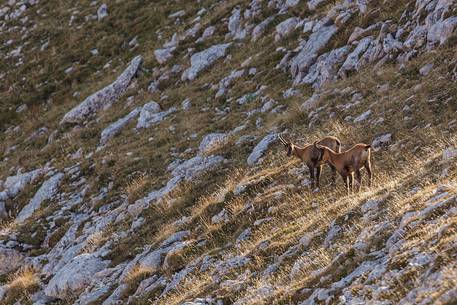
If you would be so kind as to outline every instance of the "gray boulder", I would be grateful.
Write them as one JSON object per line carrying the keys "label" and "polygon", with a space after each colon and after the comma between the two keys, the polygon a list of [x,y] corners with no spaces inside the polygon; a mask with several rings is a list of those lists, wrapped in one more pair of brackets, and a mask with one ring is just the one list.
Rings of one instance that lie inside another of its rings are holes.
{"label": "gray boulder", "polygon": [[219,156],[208,156],[204,157],[204,156],[197,155],[197,156],[188,160],[184,162],[178,166],[172,171],[172,175],[176,177],[180,176],[184,178],[185,180],[190,181],[194,178],[198,176],[202,173],[216,167],[225,161],[227,161],[223,157]]}
{"label": "gray boulder", "polygon": [[110,261],[101,259],[93,254],[82,254],[75,257],[52,277],[44,291],[47,296],[63,299],[70,295],[77,294],[84,290],[91,282],[94,274],[104,269],[109,265]]}
{"label": "gray boulder", "polygon": [[166,62],[173,57],[173,51],[177,48],[175,47],[170,47],[168,48],[158,49],[154,51],[154,55],[157,61],[161,64],[162,64]]}
{"label": "gray boulder", "polygon": [[188,80],[190,81],[196,79],[200,72],[201,72],[210,66],[219,59],[225,56],[228,48],[230,47],[231,43],[226,43],[228,44],[223,44],[215,45],[207,49],[200,52],[196,53],[191,56],[191,67],[184,71],[181,78],[183,81]]}
{"label": "gray boulder", "polygon": [[349,52],[349,48],[348,46],[333,50],[320,56],[319,57],[314,65],[310,69],[308,74],[303,78],[302,83],[311,84],[315,88],[319,88],[324,84],[328,82],[336,79],[336,72],[339,67],[342,63]]}
{"label": "gray boulder", "polygon": [[251,166],[255,165],[264,154],[271,144],[277,140],[277,134],[275,133],[271,133],[263,138],[254,148],[252,152],[249,156],[247,160],[247,164]]}
{"label": "gray boulder", "polygon": [[[10,198],[12,198],[19,194],[23,190],[27,184],[32,183],[39,177],[46,173],[48,169],[46,167],[41,169],[37,169],[29,172],[18,174],[14,176],[11,176],[7,178],[3,185],[4,189],[4,192],[1,192]],[[2,197],[6,197],[3,194]],[[3,198],[4,201],[7,198]]]}
{"label": "gray boulder", "polygon": [[347,77],[348,73],[352,71],[356,70],[357,64],[361,56],[367,49],[371,42],[373,38],[370,36],[364,38],[358,43],[356,48],[349,54],[338,72],[338,76],[343,77]]}
{"label": "gray boulder", "polygon": [[213,133],[206,135],[202,140],[199,147],[199,152],[202,153],[206,153],[218,148],[226,144],[228,140],[228,135],[224,133]]}
{"label": "gray boulder", "polygon": [[255,42],[256,41],[263,35],[267,28],[269,24],[273,21],[275,17],[274,16],[270,16],[257,25],[253,28],[251,36],[251,40]]}
{"label": "gray boulder", "polygon": [[436,23],[431,26],[427,34],[427,46],[430,48],[437,44],[441,45],[445,43],[453,33],[455,28],[457,27],[457,16],[455,16]]}
{"label": "gray boulder", "polygon": [[140,108],[136,108],[124,117],[113,123],[103,130],[101,134],[100,144],[103,145],[107,143],[110,139],[121,132],[121,131],[124,127],[138,116],[140,112]]}
{"label": "gray boulder", "polygon": [[40,208],[43,201],[50,199],[55,195],[58,191],[59,186],[64,176],[64,173],[57,173],[43,183],[42,185],[30,201],[20,212],[16,218],[16,221],[21,222],[25,221],[28,218],[37,210]]}
{"label": "gray boulder", "polygon": [[153,125],[158,123],[164,119],[165,117],[174,112],[178,110],[174,106],[165,111],[160,111],[160,106],[155,102],[149,102],[143,106],[140,112],[138,121],[136,127],[138,129],[144,128],[148,128]]}
{"label": "gray boulder", "polygon": [[279,41],[281,39],[286,37],[292,33],[296,28],[297,26],[301,21],[301,19],[297,17],[291,17],[282,22],[277,25],[275,29],[276,29],[275,41]]}
{"label": "gray boulder", "polygon": [[130,64],[124,72],[111,84],[88,97],[80,104],[68,112],[63,118],[60,124],[71,123],[80,123],[90,116],[105,108],[110,106],[114,102],[124,93],[140,67],[143,60],[142,56],[137,56],[132,60]]}
{"label": "gray boulder", "polygon": [[315,61],[319,54],[318,54],[327,44],[331,38],[336,33],[338,29],[334,24],[329,26],[324,26],[320,27],[317,31],[310,35],[309,39],[304,46],[297,55],[297,56],[292,59],[290,70],[293,77],[295,77],[295,83],[299,83],[308,70]]}

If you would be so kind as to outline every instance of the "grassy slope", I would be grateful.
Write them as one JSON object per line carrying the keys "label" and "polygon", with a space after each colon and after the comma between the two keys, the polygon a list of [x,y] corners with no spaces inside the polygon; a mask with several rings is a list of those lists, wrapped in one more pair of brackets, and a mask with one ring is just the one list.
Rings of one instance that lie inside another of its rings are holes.
{"label": "grassy slope", "polygon": [[[245,161],[253,145],[227,145],[218,152],[231,160],[228,168],[207,174],[195,183],[184,185],[170,196],[174,199],[170,208],[166,202],[145,212],[146,222],[137,235],[120,242],[109,255],[115,264],[133,257],[144,244],[157,244],[175,230],[190,229],[193,235],[208,240],[206,247],[191,248],[181,256],[186,263],[209,253],[217,258],[235,254],[248,254],[254,259],[248,267],[251,272],[262,270],[306,233],[321,232],[312,242],[307,252],[312,261],[303,267],[303,275],[291,280],[288,276],[296,258],[285,261],[273,278],[266,280],[253,275],[236,294],[215,286],[208,273],[192,275],[179,291],[162,300],[165,305],[214,293],[231,301],[250,294],[251,289],[268,283],[276,287],[274,295],[266,303],[305,299],[302,287],[319,287],[319,282],[310,272],[328,266],[339,253],[347,253],[363,228],[387,220],[398,224],[406,211],[421,209],[437,185],[455,180],[457,174],[455,164],[442,164],[440,154],[444,148],[457,143],[453,121],[457,110],[455,82],[449,73],[456,66],[455,46],[449,45],[413,60],[401,72],[396,65],[386,65],[374,73],[370,66],[358,74],[329,86],[329,93],[322,95],[316,118],[311,127],[309,115],[295,110],[311,91],[308,87],[301,87],[305,95],[284,100],[280,94],[290,86],[289,75],[273,69],[281,58],[279,53],[271,51],[273,39],[271,33],[256,43],[238,44],[229,51],[233,59],[217,64],[192,83],[184,85],[173,78],[163,92],[168,98],[161,101],[163,107],[177,106],[189,96],[195,106],[187,113],[179,112],[159,125],[137,134],[128,127],[102,151],[95,153],[92,159],[80,161],[92,194],[113,181],[113,188],[100,206],[127,195],[131,201],[162,185],[167,177],[164,166],[175,159],[169,152],[173,146],[183,158],[193,156],[183,153],[188,147],[195,148],[206,133],[214,131],[228,131],[246,122],[245,134],[264,135],[273,125],[288,130],[292,137],[310,142],[325,134],[337,135],[344,143],[369,142],[377,135],[387,132],[393,133],[394,145],[374,153],[375,187],[347,197],[340,186],[336,191],[327,186],[317,195],[302,187],[299,178],[287,170],[299,166],[299,162],[286,159],[279,145],[271,149],[261,166],[247,169]],[[29,43],[24,49],[25,63],[16,69],[14,60],[0,60],[1,69],[8,71],[0,86],[2,131],[14,124],[22,127],[19,133],[0,134],[0,153],[15,144],[16,151],[4,156],[7,160],[0,163],[0,178],[8,177],[12,167],[36,168],[50,160],[60,169],[74,164],[69,155],[81,147],[87,153],[95,149],[101,130],[134,107],[152,99],[159,101],[160,95],[146,93],[154,65],[153,50],[160,47],[174,32],[188,29],[183,25],[175,25],[167,15],[180,9],[186,9],[185,24],[189,23],[200,8],[183,1],[144,4],[142,0],[120,2],[109,6],[109,16],[102,22],[83,22],[85,15],[94,14],[97,7],[90,6],[91,1],[67,2],[48,1],[26,12],[38,26],[27,39]],[[63,129],[57,125],[64,113],[83,99],[115,78],[133,56],[141,53],[145,59],[144,69],[139,75],[136,89],[131,89],[113,107],[101,114],[99,122],[92,122],[84,129]],[[268,85],[265,94],[288,106],[289,110],[283,114],[262,114],[247,119],[242,112],[259,106],[259,102],[240,107],[224,99],[214,100],[214,93],[206,89],[206,83],[216,83],[235,69],[249,56],[253,56],[252,65],[259,70],[255,76],[241,78],[229,92],[233,99],[256,90],[259,85]],[[452,266],[455,250],[445,250],[455,237],[457,223],[454,217],[439,218],[433,223],[407,231],[405,251],[417,246],[421,251],[438,252],[442,266]],[[231,8],[242,1],[225,1],[202,18],[202,29],[211,24],[217,25],[216,35],[201,45],[194,45],[192,40],[182,42],[178,53],[192,46],[199,50],[222,41],[226,31],[219,19],[230,16]],[[271,215],[274,220],[253,229],[253,236],[238,248],[221,249],[255,221]],[[383,198],[383,212],[367,224],[359,208],[369,198]],[[47,207],[19,231],[26,242],[35,230],[46,232],[44,217],[53,211]],[[403,287],[391,282],[389,293],[382,297],[395,303],[416,285],[415,276],[406,277]],[[372,110],[372,117],[382,117],[385,121],[375,126],[345,122],[347,116],[355,117],[368,109]],[[334,218],[345,230],[332,247],[324,246],[325,232]],[[28,139],[30,133],[43,126],[59,132],[58,141],[47,146],[45,136]],[[345,111],[336,106],[350,102],[347,86],[357,90],[363,97],[360,104]],[[211,225],[211,218],[224,207],[230,212],[230,223],[223,225]],[[234,187],[240,182],[255,180],[254,186],[241,196],[233,196]],[[431,247],[429,243],[435,230],[449,224],[449,233]],[[18,210],[32,197],[33,189],[8,204]],[[232,105],[232,112],[222,120],[215,118],[212,109]],[[328,269],[328,273],[336,281],[358,264],[355,260],[342,271]],[[435,64],[433,72],[425,77],[420,76],[418,69],[429,61]],[[177,228],[172,224],[183,216],[192,216],[191,224]],[[20,40],[21,33],[11,32],[1,35],[1,45],[9,39]],[[400,256],[391,262],[392,268],[402,268],[405,258]],[[137,35],[140,45],[132,51],[126,44]],[[30,109],[23,114],[16,114],[14,109],[25,102]],[[70,9],[79,11],[74,25],[69,27]],[[264,119],[265,127],[257,130],[254,120],[259,116]],[[49,47],[43,53],[35,50],[50,37]],[[333,45],[338,46],[345,41],[347,33],[341,33]],[[296,46],[296,36],[277,45]],[[179,55],[167,65],[189,62]],[[125,99],[134,95],[134,104],[124,109]],[[63,223],[55,232],[56,240],[66,230]],[[63,71],[73,64],[76,70],[67,76]],[[412,197],[408,192],[418,185],[422,189]],[[246,202],[253,202],[254,212],[244,209]],[[389,90],[381,92],[375,87],[389,84]],[[209,7],[213,1],[202,1],[199,7]],[[373,16],[382,20],[393,17],[386,11],[385,16]],[[92,48],[99,49],[99,56],[89,55]],[[269,245],[261,251],[258,245],[267,240]],[[306,14],[298,7],[289,14]],[[163,39],[158,39],[157,29],[163,29]],[[132,280],[132,292],[141,276]],[[42,238],[33,239],[38,249]],[[440,176],[444,168],[448,168],[447,176]],[[328,184],[328,171],[324,175],[324,184]],[[73,92],[80,92],[80,98],[73,98]],[[440,287],[452,284],[452,277]],[[112,68],[102,68],[110,60]],[[278,24],[286,16],[282,16],[273,23]],[[194,133],[198,134],[196,140],[188,137]],[[395,6],[392,15],[402,10]],[[236,273],[226,279],[237,279]],[[285,193],[277,197],[276,190]],[[116,230],[128,228],[128,223]],[[411,110],[403,111],[406,104]],[[2,47],[2,53],[10,51]],[[174,125],[175,131],[167,130]]]}

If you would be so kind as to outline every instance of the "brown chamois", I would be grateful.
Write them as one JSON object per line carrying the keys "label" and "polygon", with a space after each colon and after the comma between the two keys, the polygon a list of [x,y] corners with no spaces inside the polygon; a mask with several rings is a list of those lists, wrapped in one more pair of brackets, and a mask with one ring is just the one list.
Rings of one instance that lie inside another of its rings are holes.
{"label": "brown chamois", "polygon": [[[317,184],[318,188],[320,185],[320,179],[322,168],[324,162],[321,161],[322,157],[321,154],[322,154],[321,150],[317,149],[313,144],[306,144],[302,147],[297,146],[290,141],[286,140],[279,136],[280,141],[285,147],[287,151],[287,156],[289,157],[293,155],[297,157],[308,166],[313,190]],[[340,140],[335,137],[329,136],[324,138],[317,142],[318,143],[323,146],[328,147],[335,151],[340,152],[341,144]],[[336,182],[336,171],[333,165],[329,164],[331,168],[332,172],[333,186]]]}
{"label": "brown chamois", "polygon": [[360,170],[363,166],[368,171],[369,185],[371,188],[372,182],[371,155],[371,145],[360,143],[355,145],[350,149],[344,152],[336,152],[330,148],[322,145],[316,141],[313,146],[321,152],[321,161],[333,165],[344,180],[348,195],[353,189],[353,175],[355,174],[357,185],[357,191],[360,191],[361,181],[361,175]]}

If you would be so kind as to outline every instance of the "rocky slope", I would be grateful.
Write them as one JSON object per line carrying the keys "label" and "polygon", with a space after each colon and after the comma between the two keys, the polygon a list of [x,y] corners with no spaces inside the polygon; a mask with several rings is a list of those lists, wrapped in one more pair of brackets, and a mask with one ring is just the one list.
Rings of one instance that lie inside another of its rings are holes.
{"label": "rocky slope", "polygon": [[[450,0],[348,0],[156,1],[152,3],[136,0],[101,3],[97,1],[6,0],[0,6],[0,220],[0,303],[9,304],[454,304],[457,300],[457,135],[457,33],[457,2]],[[328,168],[324,170],[321,189],[311,189],[306,168],[296,160],[287,158],[277,134],[302,144],[330,134],[340,138],[345,149],[358,142],[372,143],[375,184],[347,196],[340,178],[333,189]]]}

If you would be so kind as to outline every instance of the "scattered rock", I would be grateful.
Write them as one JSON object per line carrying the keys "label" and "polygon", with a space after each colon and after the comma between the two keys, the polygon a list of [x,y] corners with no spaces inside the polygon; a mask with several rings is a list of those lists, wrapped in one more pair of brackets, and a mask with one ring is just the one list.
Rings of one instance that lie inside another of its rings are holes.
{"label": "scattered rock", "polygon": [[16,221],[20,222],[24,221],[32,215],[34,211],[38,210],[43,202],[43,201],[51,199],[58,191],[59,186],[64,176],[64,173],[57,173],[47,180],[42,185],[28,204],[21,210],[16,218]]}
{"label": "scattered rock", "polygon": [[264,137],[254,148],[252,152],[249,156],[247,160],[248,165],[252,166],[256,164],[266,151],[272,143],[276,141],[277,139],[277,135],[275,132]]}
{"label": "scattered rock", "polygon": [[99,21],[108,16],[108,9],[107,4],[104,3],[99,7],[97,11],[97,15],[98,21]]}
{"label": "scattered rock", "polygon": [[228,139],[229,138],[227,134],[223,133],[213,133],[206,135],[202,140],[199,147],[199,153],[207,153],[219,148],[227,143]]}
{"label": "scattered rock", "polygon": [[82,254],[75,257],[67,264],[58,271],[50,280],[44,291],[47,296],[63,299],[74,293],[79,293],[90,284],[94,274],[104,269],[109,265],[110,261],[103,260],[93,254]]}
{"label": "scattered rock", "polygon": [[101,134],[100,145],[104,145],[113,137],[121,132],[124,127],[138,116],[140,112],[140,108],[136,108],[124,117],[113,123],[103,130]]}
{"label": "scattered rock", "polygon": [[195,79],[199,74],[201,72],[210,66],[219,59],[225,56],[228,49],[231,45],[231,42],[226,44],[222,44],[213,46],[203,51],[194,54],[191,58],[191,67],[184,71],[181,78],[183,81],[187,80],[191,81]]}
{"label": "scattered rock", "polygon": [[386,133],[375,138],[372,143],[371,146],[376,150],[383,146],[386,146],[390,144],[392,140],[392,136],[390,133]]}
{"label": "scattered rock", "polygon": [[80,104],[67,113],[59,124],[72,123],[81,123],[90,116],[107,107],[108,107],[119,98],[121,94],[125,91],[133,78],[136,74],[143,60],[141,56],[136,56],[131,62],[127,69],[111,84],[88,97]]}

